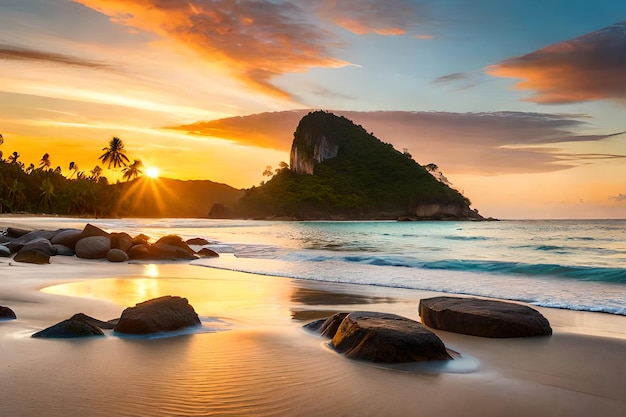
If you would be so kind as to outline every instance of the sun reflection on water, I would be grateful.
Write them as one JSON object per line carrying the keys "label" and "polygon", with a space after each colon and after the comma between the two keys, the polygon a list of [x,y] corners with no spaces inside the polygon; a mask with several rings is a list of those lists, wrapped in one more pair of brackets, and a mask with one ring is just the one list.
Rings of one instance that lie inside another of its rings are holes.
{"label": "sun reflection on water", "polygon": [[242,279],[242,275],[237,274],[228,279],[231,275],[220,273],[220,278],[172,277],[167,271],[161,269],[162,265],[152,264],[144,266],[143,276],[124,278],[115,278],[93,279],[56,285],[44,288],[40,291],[50,294],[106,300],[113,302],[121,307],[130,307],[147,300],[167,295],[185,297],[200,316],[236,318],[238,321],[249,322],[264,320],[269,323],[277,320],[290,321],[291,315],[288,302],[291,298],[292,289],[288,286],[275,284],[266,279],[259,281],[252,278]]}

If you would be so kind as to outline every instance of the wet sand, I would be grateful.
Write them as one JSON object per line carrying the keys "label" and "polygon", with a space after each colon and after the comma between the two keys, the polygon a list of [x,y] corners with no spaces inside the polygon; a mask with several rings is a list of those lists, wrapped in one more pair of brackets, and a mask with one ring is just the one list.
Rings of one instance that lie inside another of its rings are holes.
{"label": "wet sand", "polygon": [[[394,370],[345,359],[326,348],[323,340],[302,330],[303,323],[339,311],[363,310],[389,312],[420,320],[417,311],[419,299],[439,293],[304,281],[247,274],[185,264],[115,264],[56,256],[50,265],[26,265],[0,257],[0,304],[15,310],[18,320],[0,322],[0,416],[403,416],[426,415],[453,416],[626,416],[626,360],[626,317],[603,314],[539,308],[552,323],[554,336],[524,339],[488,339],[436,331],[448,347],[462,353],[462,360],[455,365],[426,366]],[[118,317],[124,307],[165,294],[187,297],[201,318],[202,328],[176,337],[158,338],[122,338],[108,331],[106,337],[77,340],[46,340],[30,338],[31,334],[80,312],[105,320]]]}

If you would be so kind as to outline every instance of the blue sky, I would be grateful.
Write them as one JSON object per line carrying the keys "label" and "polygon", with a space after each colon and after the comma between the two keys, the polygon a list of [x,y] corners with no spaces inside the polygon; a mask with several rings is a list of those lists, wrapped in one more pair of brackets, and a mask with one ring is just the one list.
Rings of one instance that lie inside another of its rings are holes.
{"label": "blue sky", "polygon": [[72,160],[88,171],[96,164],[99,151],[113,135],[122,137],[131,158],[138,158],[170,177],[213,180],[245,188],[260,182],[265,166],[289,160],[289,147],[298,119],[310,109],[323,109],[344,114],[398,149],[407,148],[419,163],[437,163],[456,188],[464,192],[483,214],[503,218],[626,217],[626,123],[623,116],[626,99],[626,2],[606,0],[585,1],[391,0],[385,1],[341,0],[278,1],[274,0],[0,0],[0,131],[5,139],[1,149],[5,155],[17,150],[26,163],[37,162],[45,151],[64,171]]}

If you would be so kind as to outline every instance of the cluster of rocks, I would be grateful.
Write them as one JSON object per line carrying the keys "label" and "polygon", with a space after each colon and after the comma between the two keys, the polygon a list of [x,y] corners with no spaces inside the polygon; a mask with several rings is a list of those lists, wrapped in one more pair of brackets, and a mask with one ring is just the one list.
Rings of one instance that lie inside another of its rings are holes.
{"label": "cluster of rocks", "polygon": [[184,328],[200,325],[200,320],[197,314],[186,298],[168,295],[137,304],[124,310],[120,318],[107,321],[102,321],[81,313],[76,314],[70,318],[38,332],[31,336],[37,338],[72,338],[98,336],[105,336],[103,330],[111,329],[116,333],[135,335],[144,335],[154,333],[175,331]]}
{"label": "cluster of rocks", "polygon": [[304,327],[330,339],[329,346],[349,358],[379,363],[399,363],[448,360],[453,358],[441,339],[425,326],[441,330],[477,336],[494,338],[539,336],[552,335],[552,330],[547,319],[537,311],[529,307],[513,303],[473,298],[445,297],[435,297],[420,300],[419,312],[423,324],[410,319],[392,314],[369,312],[338,313],[327,318],[308,323]]}
{"label": "cluster of rocks", "polygon": [[98,227],[88,223],[82,230],[70,228],[54,230],[30,230],[8,227],[0,237],[0,256],[8,257],[14,255],[14,261],[38,264],[45,264],[50,263],[50,257],[56,255],[74,256],[85,259],[106,259],[112,262],[124,262],[130,260],[191,260],[200,257],[213,257],[220,256],[214,251],[205,247],[196,252],[190,245],[207,245],[208,241],[201,238],[196,238],[185,241],[178,235],[168,235],[161,238],[154,243],[149,243],[150,238],[143,234],[132,237],[127,232],[113,233],[107,232]]}

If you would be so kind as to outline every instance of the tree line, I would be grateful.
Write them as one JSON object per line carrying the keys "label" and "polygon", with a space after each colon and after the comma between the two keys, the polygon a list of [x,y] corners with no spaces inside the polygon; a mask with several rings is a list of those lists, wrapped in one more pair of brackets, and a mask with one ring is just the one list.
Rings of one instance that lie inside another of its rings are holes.
{"label": "tree line", "polygon": [[[69,215],[108,216],[114,213],[120,194],[119,187],[110,186],[108,179],[103,175],[103,168],[98,164],[88,172],[81,170],[76,162],[70,162],[68,167],[69,175],[64,177],[61,167],[52,168],[52,159],[50,153],[44,153],[36,167],[34,162],[27,165],[21,160],[19,152],[14,151],[5,158],[2,149],[0,149],[0,213],[31,213]],[[114,136],[102,150],[103,154],[97,159],[110,170],[112,166],[115,175],[115,170],[121,168],[123,180],[129,181],[138,177],[143,173],[141,160],[135,159],[131,162],[127,155],[123,141]],[[5,143],[4,137],[0,133],[0,147]]]}

